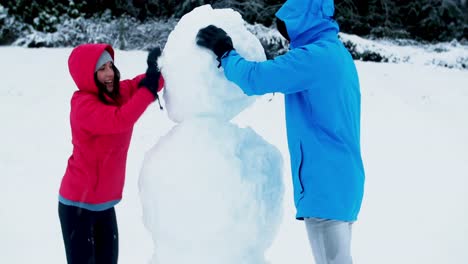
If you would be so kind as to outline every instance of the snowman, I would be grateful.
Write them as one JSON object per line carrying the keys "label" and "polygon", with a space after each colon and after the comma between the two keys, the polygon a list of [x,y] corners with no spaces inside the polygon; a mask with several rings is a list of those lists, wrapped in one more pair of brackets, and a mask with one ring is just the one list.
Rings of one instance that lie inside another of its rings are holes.
{"label": "snowman", "polygon": [[177,124],[146,153],[139,180],[140,197],[143,205],[143,218],[146,228],[151,232],[154,244],[154,251],[151,263],[172,264],[200,263],[207,264],[266,264],[265,252],[271,245],[277,233],[282,213],[283,184],[282,180],[283,162],[280,152],[249,127],[242,128],[229,121],[255,102],[256,98],[247,96],[233,83],[226,79],[213,54],[197,46],[195,41],[198,30],[211,24],[222,28],[232,37],[235,48],[242,56],[254,61],[266,60],[264,51],[259,41],[247,30],[240,14],[231,9],[214,9],[209,5],[204,5],[183,16],[171,33],[158,63],[166,82],[166,86],[163,97],[169,118]]}

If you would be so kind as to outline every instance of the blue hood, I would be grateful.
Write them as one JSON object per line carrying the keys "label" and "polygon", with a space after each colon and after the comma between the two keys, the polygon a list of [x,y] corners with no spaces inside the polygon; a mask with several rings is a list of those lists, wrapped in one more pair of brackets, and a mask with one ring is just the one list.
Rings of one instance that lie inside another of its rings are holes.
{"label": "blue hood", "polygon": [[287,31],[291,41],[291,46],[294,48],[308,43],[312,41],[322,32],[332,30],[338,33],[339,29],[338,25],[333,18],[334,10],[334,5],[333,0],[287,0],[284,5],[280,8],[276,14],[276,17],[284,21],[286,25]]}

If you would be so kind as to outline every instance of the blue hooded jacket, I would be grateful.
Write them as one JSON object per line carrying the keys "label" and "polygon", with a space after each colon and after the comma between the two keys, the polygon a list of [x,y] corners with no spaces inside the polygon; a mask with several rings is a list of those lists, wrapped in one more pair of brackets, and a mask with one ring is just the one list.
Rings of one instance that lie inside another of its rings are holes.
{"label": "blue hooded jacket", "polygon": [[361,156],[360,141],[360,89],[357,71],[352,57],[338,38],[339,27],[332,17],[334,10],[333,0],[288,0],[275,15],[285,22],[290,41],[290,51],[272,60],[261,62],[253,62],[245,60],[234,50],[221,60],[227,78],[238,85],[247,95],[259,95],[274,92],[285,93],[285,109],[288,143],[291,160],[291,169],[294,192],[294,199],[297,211],[296,219],[313,217],[345,221],[355,221],[360,210],[363,195],[365,175]]}

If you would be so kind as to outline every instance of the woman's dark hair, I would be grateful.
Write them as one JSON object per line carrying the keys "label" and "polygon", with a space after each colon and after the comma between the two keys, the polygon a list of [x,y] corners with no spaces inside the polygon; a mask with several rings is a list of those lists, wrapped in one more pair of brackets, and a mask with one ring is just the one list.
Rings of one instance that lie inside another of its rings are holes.
{"label": "woman's dark hair", "polygon": [[112,64],[112,68],[114,72],[114,77],[113,84],[114,88],[112,92],[108,92],[108,91],[105,85],[100,82],[99,81],[97,77],[97,72],[95,72],[94,77],[95,82],[98,88],[98,96],[101,101],[106,104],[112,104],[106,98],[105,94],[106,95],[113,99],[115,101],[119,101],[121,95],[120,94],[119,84],[120,82],[120,72],[114,64]]}

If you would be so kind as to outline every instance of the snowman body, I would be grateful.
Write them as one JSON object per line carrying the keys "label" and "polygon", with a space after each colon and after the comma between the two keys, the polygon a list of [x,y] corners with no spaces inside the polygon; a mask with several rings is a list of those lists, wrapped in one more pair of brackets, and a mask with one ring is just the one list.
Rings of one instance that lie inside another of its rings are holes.
{"label": "snowman body", "polygon": [[[225,79],[222,69],[217,69],[214,54],[195,45],[195,36],[199,29],[210,24],[214,24],[226,30],[235,43],[241,43],[236,48],[240,54],[250,56],[252,60],[265,60],[263,49],[257,39],[246,30],[239,14],[230,9],[213,9],[207,5],[195,9],[183,17],[169,37],[159,64],[166,81],[164,96],[169,117],[177,123],[145,156],[139,184],[145,226],[151,231],[154,244],[153,263],[168,264],[202,263],[207,264],[266,264],[264,253],[272,244],[281,220],[282,210],[283,184],[282,180],[283,162],[280,152],[250,128],[242,128],[229,121],[235,116],[254,102],[255,98],[244,95],[239,87]],[[181,57],[186,61],[180,65]]]}

